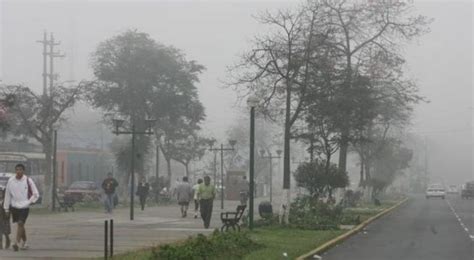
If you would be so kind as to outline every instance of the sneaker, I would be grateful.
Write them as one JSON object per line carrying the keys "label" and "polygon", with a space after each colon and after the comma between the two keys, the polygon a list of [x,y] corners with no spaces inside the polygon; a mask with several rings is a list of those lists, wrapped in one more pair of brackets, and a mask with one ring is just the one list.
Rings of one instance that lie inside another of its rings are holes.
{"label": "sneaker", "polygon": [[15,252],[19,250],[19,248],[17,244],[13,244],[13,246],[12,247]]}
{"label": "sneaker", "polygon": [[29,247],[26,242],[23,242],[20,247],[21,250],[25,250],[29,249]]}

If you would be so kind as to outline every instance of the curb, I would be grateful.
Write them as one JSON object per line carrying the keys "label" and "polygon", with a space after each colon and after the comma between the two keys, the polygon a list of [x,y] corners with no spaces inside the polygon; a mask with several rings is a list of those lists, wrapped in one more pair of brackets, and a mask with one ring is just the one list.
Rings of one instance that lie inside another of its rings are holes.
{"label": "curb", "polygon": [[296,260],[303,260],[313,255],[322,253],[323,252],[334,246],[339,243],[347,239],[351,236],[357,233],[369,224],[379,218],[395,209],[403,204],[407,201],[408,201],[408,197],[393,206],[389,208],[384,210],[376,215],[366,220],[351,230],[327,242],[315,249],[303,255],[296,258]]}

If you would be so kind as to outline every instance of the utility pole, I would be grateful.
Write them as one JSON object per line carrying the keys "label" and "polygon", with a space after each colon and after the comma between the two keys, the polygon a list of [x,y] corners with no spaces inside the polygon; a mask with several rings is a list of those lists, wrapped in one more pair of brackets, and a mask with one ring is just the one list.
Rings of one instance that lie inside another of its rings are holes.
{"label": "utility pole", "polygon": [[56,74],[54,74],[54,58],[62,57],[66,56],[58,53],[54,52],[54,46],[58,45],[61,43],[59,42],[55,42],[53,33],[51,33],[50,36],[50,40],[48,44],[49,44],[50,49],[48,54],[50,59],[50,71],[49,75],[50,81],[50,89],[49,89],[51,97],[52,97],[53,93],[54,81],[56,77]]}
{"label": "utility pole", "polygon": [[56,186],[57,180],[57,130],[54,130],[53,139],[53,169],[52,188],[52,210],[55,211],[56,200],[57,196]]}
{"label": "utility pole", "polygon": [[[53,33],[50,34],[50,40],[47,39],[47,33],[48,32],[44,31],[42,40],[36,41],[43,45],[43,71],[42,75],[43,79],[43,97],[45,100],[45,102],[50,102],[51,105],[47,106],[49,111],[43,111],[50,114],[52,107],[53,101],[53,91],[54,81],[56,77],[54,73],[54,58],[63,57],[66,55],[61,55],[54,51],[54,46],[59,45],[61,42],[55,42]],[[52,153],[53,157],[57,156],[55,150],[51,151],[53,144],[52,137],[54,133],[53,124],[46,125],[46,130],[42,134],[42,138],[48,139],[48,151]],[[55,192],[54,188],[55,183],[51,183],[50,175],[47,177],[46,187],[51,184],[52,199],[53,199],[51,207],[54,211],[54,200]],[[54,158],[48,157],[47,167],[48,171],[52,170],[55,171]],[[47,67],[47,59],[49,57],[50,67],[50,71],[48,74]],[[48,86],[47,82],[48,76],[50,81],[49,84],[49,97],[48,94]],[[49,190],[45,191],[48,195]],[[51,173],[46,173],[49,175]],[[53,182],[56,180],[52,180]]]}
{"label": "utility pole", "polygon": [[46,96],[47,94],[47,79],[48,75],[47,70],[47,62],[48,50],[47,48],[49,44],[49,42],[47,38],[47,33],[48,32],[44,31],[43,36],[43,40],[36,41],[43,44],[43,54],[42,52],[43,58],[43,71],[42,75],[43,79],[43,96]]}

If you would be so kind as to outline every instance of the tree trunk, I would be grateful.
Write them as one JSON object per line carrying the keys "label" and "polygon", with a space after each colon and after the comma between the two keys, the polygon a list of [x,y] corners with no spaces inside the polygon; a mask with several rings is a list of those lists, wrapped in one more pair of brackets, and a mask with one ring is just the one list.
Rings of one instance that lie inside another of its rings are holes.
{"label": "tree trunk", "polygon": [[167,158],[165,158],[167,163],[167,173],[169,182],[168,183],[168,189],[170,188],[172,179],[171,161],[171,159]]}
{"label": "tree trunk", "polygon": [[[288,218],[290,207],[291,192],[290,189],[290,140],[291,134],[290,130],[291,126],[290,124],[291,110],[291,89],[287,81],[286,95],[286,112],[285,117],[284,140],[284,154],[283,187],[282,197],[281,212],[282,218],[280,218],[280,223],[285,221],[288,225]],[[284,195],[286,192],[286,196]]]}
{"label": "tree trunk", "polygon": [[190,178],[189,177],[189,163],[185,163],[184,166],[185,164],[185,171],[186,177]]}
{"label": "tree trunk", "polygon": [[369,161],[368,161],[366,162],[365,163],[365,182],[369,182],[371,178],[371,169]]}
{"label": "tree trunk", "polygon": [[345,134],[346,130],[342,135],[341,140],[341,142],[339,154],[339,168],[343,170],[345,172],[347,169],[346,165],[347,161],[347,156],[349,144],[348,141],[348,136],[346,132]]}
{"label": "tree trunk", "polygon": [[52,160],[52,155],[53,151],[52,146],[51,139],[49,136],[45,136],[42,143],[43,149],[44,154],[45,152],[45,159],[46,161],[45,166],[44,181],[42,198],[42,202],[43,206],[48,207],[52,205]]}
{"label": "tree trunk", "polygon": [[361,157],[360,166],[360,174],[359,187],[362,187],[364,183],[364,170],[365,164],[363,159]]}

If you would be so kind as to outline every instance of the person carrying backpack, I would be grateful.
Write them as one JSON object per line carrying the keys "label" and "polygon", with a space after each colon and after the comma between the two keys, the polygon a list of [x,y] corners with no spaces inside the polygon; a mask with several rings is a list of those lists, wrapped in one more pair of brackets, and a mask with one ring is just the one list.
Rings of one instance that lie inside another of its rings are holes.
{"label": "person carrying backpack", "polygon": [[8,217],[11,211],[12,222],[17,224],[17,232],[16,239],[12,247],[14,251],[18,251],[20,249],[24,250],[28,249],[25,224],[29,214],[29,209],[30,205],[36,202],[39,197],[39,193],[33,180],[25,175],[25,166],[22,164],[16,164],[15,169],[16,175],[9,179],[6,186],[4,203],[3,207]]}

